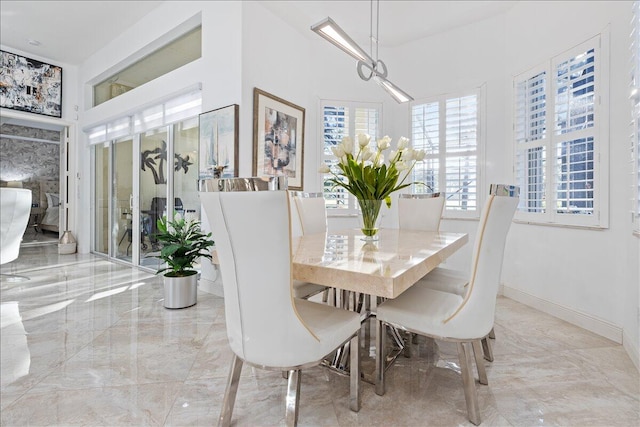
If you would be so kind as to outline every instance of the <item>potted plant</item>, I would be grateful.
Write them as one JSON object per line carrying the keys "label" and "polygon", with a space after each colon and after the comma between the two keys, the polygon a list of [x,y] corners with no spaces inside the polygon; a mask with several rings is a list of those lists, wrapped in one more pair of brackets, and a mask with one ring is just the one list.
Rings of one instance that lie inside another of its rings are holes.
{"label": "potted plant", "polygon": [[169,308],[185,308],[196,304],[197,290],[197,271],[193,269],[195,263],[201,257],[212,259],[211,254],[208,249],[214,245],[211,234],[203,234],[199,220],[187,220],[177,214],[173,221],[168,221],[165,215],[157,221],[158,232],[155,236],[162,245],[159,255],[154,256],[161,259],[166,263],[165,267],[159,269],[156,274],[164,273],[164,307]]}

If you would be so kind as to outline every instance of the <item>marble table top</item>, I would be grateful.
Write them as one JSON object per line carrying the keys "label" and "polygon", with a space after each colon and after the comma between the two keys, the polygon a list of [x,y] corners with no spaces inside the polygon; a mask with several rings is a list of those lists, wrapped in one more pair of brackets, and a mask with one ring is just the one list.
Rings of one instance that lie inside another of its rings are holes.
{"label": "marble table top", "polygon": [[467,243],[469,235],[462,233],[413,231],[414,230],[383,229],[379,230],[379,240],[374,242],[364,242],[359,228],[337,232],[306,235],[293,239],[293,276],[295,280],[310,282],[346,290],[364,293],[387,298],[395,298]]}

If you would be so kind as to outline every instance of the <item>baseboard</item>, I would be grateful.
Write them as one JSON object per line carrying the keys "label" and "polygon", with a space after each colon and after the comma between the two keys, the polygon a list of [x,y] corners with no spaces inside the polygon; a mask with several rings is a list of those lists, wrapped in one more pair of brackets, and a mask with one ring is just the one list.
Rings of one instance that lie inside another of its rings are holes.
{"label": "baseboard", "polygon": [[224,297],[223,288],[222,284],[220,280],[213,281],[201,278],[198,282],[198,289],[206,293],[212,294],[219,297]]}
{"label": "baseboard", "polygon": [[623,330],[623,346],[625,350],[631,359],[635,366],[640,373],[640,352],[638,347],[634,343],[629,335]]}
{"label": "baseboard", "polygon": [[[568,322],[589,331],[609,339],[619,344],[623,344],[623,329],[611,323],[595,317],[537,297],[510,287],[502,285],[502,293],[504,296]],[[636,348],[636,357],[638,353]]]}

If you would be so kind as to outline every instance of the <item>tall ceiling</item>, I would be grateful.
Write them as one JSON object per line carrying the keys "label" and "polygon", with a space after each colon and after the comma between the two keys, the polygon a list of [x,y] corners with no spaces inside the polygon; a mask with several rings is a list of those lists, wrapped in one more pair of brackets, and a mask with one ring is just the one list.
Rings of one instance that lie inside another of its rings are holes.
{"label": "tall ceiling", "polygon": [[[163,3],[162,1],[9,1],[1,0],[0,5],[0,44],[28,52],[62,63],[79,65],[87,58],[105,46],[122,32],[131,27],[143,17]],[[28,40],[37,40],[41,44],[37,46],[30,44]]]}
{"label": "tall ceiling", "polygon": [[[0,5],[0,44],[50,59],[57,62],[78,65],[164,2],[161,1],[13,1],[1,0]],[[379,35],[381,47],[391,47],[503,13],[513,7],[516,1],[420,1],[382,0],[380,4]],[[263,5],[308,37],[317,37],[309,30],[310,26],[329,15],[357,42],[368,51],[369,45],[371,1],[361,0],[357,1],[260,1]],[[28,40],[37,40],[41,45],[35,46]]]}

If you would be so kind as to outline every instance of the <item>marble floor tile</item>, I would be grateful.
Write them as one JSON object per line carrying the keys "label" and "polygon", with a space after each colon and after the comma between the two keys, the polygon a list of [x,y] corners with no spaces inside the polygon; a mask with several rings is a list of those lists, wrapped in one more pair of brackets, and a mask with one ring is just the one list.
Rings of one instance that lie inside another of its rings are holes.
{"label": "marble floor tile", "polygon": [[[22,247],[20,259],[1,267],[3,272],[28,276],[30,280],[23,282],[0,281],[1,359],[0,425],[5,426],[139,426],[205,426],[217,423],[232,356],[226,337],[224,299],[200,291],[197,305],[183,310],[164,309],[162,277],[91,255],[58,255],[56,245]],[[640,376],[622,346],[556,318],[501,296],[497,304],[493,363],[486,362],[489,385],[476,384],[483,426],[640,426]],[[362,383],[362,408],[357,414],[348,409],[349,379],[319,366],[307,369],[302,374],[299,426],[444,426],[469,425],[455,344],[418,337],[408,358],[401,356],[387,372],[387,390],[384,396],[376,395],[372,384]],[[234,426],[268,426],[284,424],[287,383],[280,373],[244,365],[233,415]]]}

